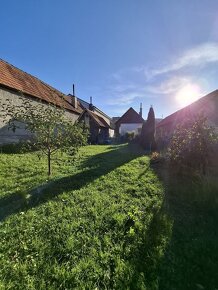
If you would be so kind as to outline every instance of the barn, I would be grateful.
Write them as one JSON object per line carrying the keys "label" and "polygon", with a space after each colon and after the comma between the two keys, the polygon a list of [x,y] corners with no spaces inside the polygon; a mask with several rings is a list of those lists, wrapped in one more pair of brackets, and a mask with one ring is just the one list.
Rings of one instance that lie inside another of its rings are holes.
{"label": "barn", "polygon": [[65,109],[65,113],[66,117],[75,122],[79,117],[83,110],[80,104],[75,96],[68,96],[49,85],[37,78],[21,70],[1,59],[0,60],[0,145],[5,144],[12,143],[16,143],[26,139],[29,134],[26,130],[21,128],[15,131],[8,130],[8,126],[4,121],[3,113],[4,107],[8,102],[13,102],[13,104],[17,106],[21,106],[22,102],[26,99],[31,100],[36,106],[42,103],[45,105],[52,104]]}

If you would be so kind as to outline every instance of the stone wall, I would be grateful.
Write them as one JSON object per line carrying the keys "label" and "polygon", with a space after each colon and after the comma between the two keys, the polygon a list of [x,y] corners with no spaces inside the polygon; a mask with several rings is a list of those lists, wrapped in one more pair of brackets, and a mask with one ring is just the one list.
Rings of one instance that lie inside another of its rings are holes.
{"label": "stone wall", "polygon": [[[8,130],[8,128],[7,121],[10,119],[2,116],[3,110],[3,105],[9,103],[7,102],[12,102],[16,106],[21,106],[23,100],[27,98],[26,96],[21,96],[18,92],[14,92],[7,89],[0,88],[0,145],[4,144],[15,143],[19,142],[26,139],[30,136],[29,132],[25,130],[25,125],[23,124],[19,124],[21,125],[19,129],[17,129],[14,133],[12,130]],[[73,123],[78,119],[79,115],[80,114],[75,114],[68,111],[65,112],[66,117],[70,119]],[[40,104],[41,105],[37,99],[31,98],[29,98],[36,106]],[[5,120],[6,122],[3,121]]]}

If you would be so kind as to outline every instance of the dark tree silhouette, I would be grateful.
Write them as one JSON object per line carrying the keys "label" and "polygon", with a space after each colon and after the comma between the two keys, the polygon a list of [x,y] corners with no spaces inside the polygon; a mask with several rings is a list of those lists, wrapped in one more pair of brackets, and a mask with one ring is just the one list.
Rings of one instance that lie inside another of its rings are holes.
{"label": "dark tree silhouette", "polygon": [[148,151],[152,151],[156,149],[155,134],[155,116],[154,111],[152,106],[151,106],[148,114],[147,121],[144,122],[142,127],[141,136],[141,144],[144,149]]}

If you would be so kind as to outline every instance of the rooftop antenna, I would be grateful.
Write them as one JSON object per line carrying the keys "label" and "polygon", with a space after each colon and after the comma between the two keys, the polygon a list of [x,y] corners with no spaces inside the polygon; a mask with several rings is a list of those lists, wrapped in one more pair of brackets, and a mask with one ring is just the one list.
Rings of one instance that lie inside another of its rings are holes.
{"label": "rooftop antenna", "polygon": [[73,83],[73,96],[75,96],[75,88]]}

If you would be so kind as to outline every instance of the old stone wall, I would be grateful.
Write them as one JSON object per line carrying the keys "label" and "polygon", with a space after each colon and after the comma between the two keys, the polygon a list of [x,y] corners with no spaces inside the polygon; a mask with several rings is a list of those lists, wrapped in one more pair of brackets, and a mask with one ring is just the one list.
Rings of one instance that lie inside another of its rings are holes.
{"label": "old stone wall", "polygon": [[[7,123],[9,119],[8,117],[3,116],[4,110],[3,106],[8,103],[12,101],[15,106],[21,106],[22,104],[22,100],[24,100],[28,97],[24,96],[21,96],[18,92],[14,92],[10,90],[6,89],[0,88],[0,145],[4,144],[15,143],[19,142],[26,139],[30,136],[29,132],[25,130],[25,126],[24,124],[20,124],[19,129],[17,129],[14,133],[13,131],[8,129],[8,127]],[[68,111],[65,112],[66,117],[70,119],[73,123],[78,119],[79,115],[80,114],[75,114]],[[35,99],[34,98],[30,98],[33,103],[37,106],[41,105],[41,103]]]}

